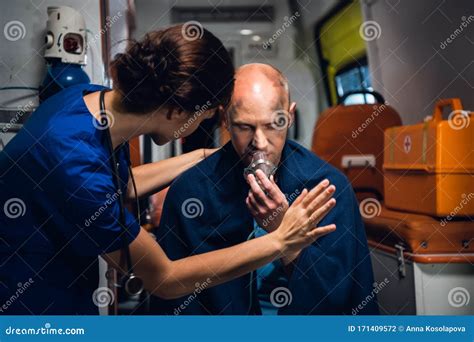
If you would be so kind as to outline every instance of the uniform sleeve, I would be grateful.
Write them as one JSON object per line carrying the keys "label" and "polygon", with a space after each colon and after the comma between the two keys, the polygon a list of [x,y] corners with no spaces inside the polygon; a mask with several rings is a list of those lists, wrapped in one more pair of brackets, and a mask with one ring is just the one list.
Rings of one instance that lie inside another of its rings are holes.
{"label": "uniform sleeve", "polygon": [[321,221],[320,226],[335,223],[337,227],[336,231],[319,239],[312,245],[302,251],[294,266],[289,282],[289,287],[292,297],[291,303],[287,306],[280,309],[278,314],[336,314],[351,314],[358,304],[364,302],[364,310],[357,313],[378,314],[376,298],[368,302],[363,300],[372,292],[373,280],[372,269],[364,229],[352,189],[344,177],[336,177],[337,181],[328,177],[336,187],[336,195],[337,203],[335,208]]}
{"label": "uniform sleeve", "polygon": [[136,237],[140,229],[139,224],[130,212],[124,207],[125,221],[122,226],[120,222],[120,202],[119,198],[121,191],[115,188],[110,168],[107,154],[96,148],[85,139],[55,139],[49,143],[50,155],[49,164],[50,172],[41,186],[57,210],[52,217],[58,221],[64,220],[63,224],[59,224],[61,239],[67,243],[80,255],[97,255],[117,250],[131,243]]}

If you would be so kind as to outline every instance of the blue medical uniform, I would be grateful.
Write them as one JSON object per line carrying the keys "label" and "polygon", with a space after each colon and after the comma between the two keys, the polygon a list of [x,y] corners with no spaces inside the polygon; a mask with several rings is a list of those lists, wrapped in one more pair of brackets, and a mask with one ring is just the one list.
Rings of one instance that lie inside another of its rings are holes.
{"label": "blue medical uniform", "polygon": [[[301,252],[287,278],[281,267],[259,270],[252,278],[249,274],[211,288],[207,288],[194,295],[171,300],[163,300],[154,296],[152,306],[155,314],[192,314],[196,315],[219,314],[229,315],[260,314],[268,308],[262,307],[260,301],[271,302],[270,294],[280,291],[279,287],[285,287],[289,298],[284,306],[274,297],[278,314],[349,314],[370,295],[373,289],[373,272],[364,227],[353,190],[346,177],[339,171],[294,141],[287,141],[282,152],[281,161],[276,176],[278,186],[291,202],[306,188],[310,189],[326,178],[336,186],[336,205],[321,222],[321,226],[334,223],[338,226],[336,231],[321,238]],[[230,141],[224,147],[177,178],[167,194],[159,227],[155,233],[160,244],[171,259],[178,259],[194,254],[198,254],[231,246],[246,241],[254,226],[254,221],[245,203],[249,188],[243,176],[243,166]],[[358,314],[378,314],[377,300],[373,297]],[[262,287],[264,298],[257,294],[257,278],[269,280]],[[194,203],[195,211],[188,208],[190,203]]]}
{"label": "blue medical uniform", "polygon": [[[5,303],[0,308],[0,314],[98,314],[98,307],[94,305],[93,294],[98,287],[98,255],[118,250],[133,241],[139,232],[139,226],[132,214],[125,209],[125,229],[119,225],[119,193],[114,184],[104,130],[100,130],[95,119],[88,110],[83,99],[84,94],[101,90],[101,86],[85,84],[67,88],[43,103],[31,116],[21,130],[10,142],[0,154],[0,303]],[[121,192],[125,194],[128,181],[128,144],[123,144],[115,150],[118,157]]]}

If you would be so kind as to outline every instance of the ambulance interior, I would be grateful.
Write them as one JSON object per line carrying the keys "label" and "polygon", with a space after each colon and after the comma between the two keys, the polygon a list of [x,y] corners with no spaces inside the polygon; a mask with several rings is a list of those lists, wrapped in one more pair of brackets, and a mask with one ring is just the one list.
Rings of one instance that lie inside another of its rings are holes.
{"label": "ambulance interior", "polygon": [[[297,103],[296,118],[288,136],[345,173],[354,188],[365,227],[375,279],[379,309],[382,315],[474,315],[474,127],[472,111],[474,107],[474,2],[467,0],[240,0],[133,0],[41,1],[19,0],[2,7],[2,25],[13,18],[19,22],[20,36],[12,40],[1,35],[0,78],[0,150],[5,146],[40,103],[40,90],[45,78],[50,77],[44,52],[48,6],[65,6],[75,10],[84,18],[87,31],[86,64],[80,67],[89,77],[83,81],[111,86],[108,68],[114,55],[124,50],[130,38],[140,39],[146,32],[178,23],[196,22],[215,34],[227,47],[236,67],[249,63],[266,63],[277,67],[288,79],[292,100]],[[132,164],[138,165],[163,159],[202,147],[220,147],[230,139],[219,117],[205,121],[190,137],[157,147],[147,136],[131,142]],[[141,202],[142,220],[151,230],[158,225],[167,189]],[[138,301],[123,300],[118,307],[101,309],[101,314],[132,311]],[[101,260],[101,282],[106,286],[109,281],[106,262]]]}

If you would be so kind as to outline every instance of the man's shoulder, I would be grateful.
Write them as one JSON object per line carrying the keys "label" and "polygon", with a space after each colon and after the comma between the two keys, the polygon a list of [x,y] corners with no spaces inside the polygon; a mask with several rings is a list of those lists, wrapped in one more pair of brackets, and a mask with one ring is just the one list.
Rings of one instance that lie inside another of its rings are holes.
{"label": "man's shoulder", "polygon": [[219,181],[218,165],[224,156],[225,151],[221,148],[221,149],[184,172],[174,180],[170,188],[170,191],[185,190],[187,193],[200,190],[202,188],[207,187],[212,183]]}
{"label": "man's shoulder", "polygon": [[308,178],[322,179],[327,178],[333,183],[337,183],[341,185],[345,185],[349,184],[347,177],[338,169],[326,161],[322,159],[313,152],[296,142],[291,140],[288,141],[288,146],[290,150],[289,154],[294,156],[299,161],[297,165],[300,169],[303,175]]}

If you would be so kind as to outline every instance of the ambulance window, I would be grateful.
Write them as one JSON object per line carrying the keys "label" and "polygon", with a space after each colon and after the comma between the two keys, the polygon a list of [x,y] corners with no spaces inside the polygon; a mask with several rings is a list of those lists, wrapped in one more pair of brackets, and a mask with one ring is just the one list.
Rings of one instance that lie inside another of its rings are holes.
{"label": "ambulance window", "polygon": [[[343,69],[337,73],[335,77],[337,92],[339,99],[349,92],[362,91],[373,91],[370,78],[368,67],[366,63],[357,62],[357,63]],[[344,104],[348,105],[351,104],[366,104],[375,103],[376,100],[372,94],[354,94],[345,98]]]}

